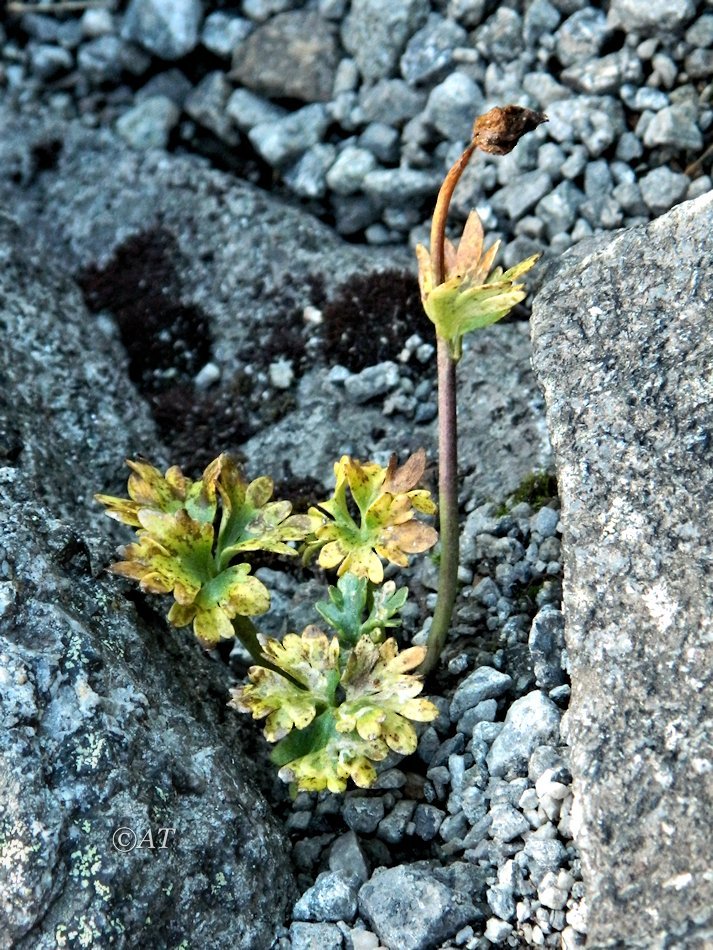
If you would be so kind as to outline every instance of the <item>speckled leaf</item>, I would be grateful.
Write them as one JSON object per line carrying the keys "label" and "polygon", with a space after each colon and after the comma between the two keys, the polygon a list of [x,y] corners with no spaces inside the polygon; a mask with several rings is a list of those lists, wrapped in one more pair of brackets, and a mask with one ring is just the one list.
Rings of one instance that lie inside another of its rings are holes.
{"label": "speckled leaf", "polygon": [[416,733],[408,720],[429,721],[437,717],[438,709],[427,700],[421,698],[415,706],[413,700],[421,692],[423,684],[418,677],[407,673],[421,663],[425,654],[424,647],[415,647],[399,652],[395,640],[389,639],[379,646],[367,638],[362,638],[357,643],[349,658],[341,680],[345,693],[345,699],[336,712],[336,729],[340,732],[357,731],[361,738],[372,741],[382,739],[390,749],[409,755],[416,749]]}
{"label": "speckled leaf", "polygon": [[264,639],[263,650],[266,657],[273,663],[307,688],[318,701],[330,702],[339,681],[338,663],[339,655],[339,642],[336,637],[330,638],[314,625],[309,625],[301,635],[287,634],[281,642],[274,639]]}
{"label": "speckled leaf", "polygon": [[434,515],[437,511],[437,507],[432,499],[429,491],[425,490],[413,490],[408,493],[409,498],[414,508],[419,512],[428,515]]}
{"label": "speckled leaf", "polygon": [[389,526],[381,532],[379,540],[385,545],[395,545],[403,552],[408,554],[424,552],[434,546],[438,539],[438,534],[432,526],[413,520],[402,524]]}
{"label": "speckled leaf", "polygon": [[199,522],[212,524],[215,518],[217,509],[217,490],[216,485],[225,456],[221,455],[207,466],[201,479],[192,483],[185,479],[185,508],[189,515]]}
{"label": "speckled leaf", "polygon": [[[433,514],[435,508],[426,489],[412,489],[422,476],[425,466],[425,453],[420,449],[399,469],[393,457],[386,469],[373,463],[359,463],[344,455],[335,468],[337,484],[332,498],[320,505],[320,509],[333,518],[315,528],[315,540],[307,545],[305,556],[321,548],[318,564],[326,569],[338,567],[338,577],[350,572],[375,584],[383,582],[383,568],[379,554],[400,565],[408,564],[407,551],[398,547],[398,535],[393,533],[394,527],[412,520],[416,511]],[[346,496],[347,483],[356,501],[360,514],[360,525],[355,522],[350,512]],[[434,539],[426,547],[432,546],[436,536],[433,529],[423,532],[407,532],[402,536],[409,541],[417,536],[425,543],[425,538]],[[412,552],[426,550],[420,543]],[[407,486],[414,491],[401,491]]]}
{"label": "speckled leaf", "polygon": [[142,589],[154,593],[165,593],[176,590],[178,599],[182,602],[190,602],[202,586],[214,576],[215,570],[212,554],[213,530],[212,525],[195,522],[182,508],[173,515],[148,509],[141,509],[137,515],[142,528],[139,532],[139,542],[128,546],[122,550],[127,560],[111,566],[113,572],[139,581]]}
{"label": "speckled leaf", "polygon": [[274,482],[269,476],[262,476],[249,483],[246,490],[245,503],[254,509],[261,508],[267,504],[272,496],[274,489]]}
{"label": "speckled leaf", "polygon": [[250,567],[246,564],[240,564],[227,569],[204,585],[191,601],[174,604],[167,618],[177,626],[184,626],[192,621],[194,632],[200,643],[208,648],[214,647],[221,639],[229,639],[235,636],[232,620],[236,616],[255,616],[265,613],[269,606],[269,592],[258,578],[249,575]]}
{"label": "speckled leaf", "polygon": [[369,741],[363,739],[355,732],[347,734],[332,732],[325,746],[290,761],[281,768],[278,774],[282,780],[293,784],[297,790],[343,792],[350,777],[358,787],[369,788],[374,784],[377,775],[372,762],[384,761],[388,753],[388,746],[380,739]]}
{"label": "speckled leaf", "polygon": [[203,523],[211,523],[215,517],[216,507],[215,481],[221,465],[222,456],[208,466],[201,480],[194,482],[184,476],[179,466],[172,466],[163,477],[158,469],[146,462],[127,459],[127,464],[132,471],[128,481],[129,500],[105,495],[95,495],[95,499],[106,506],[108,516],[134,527],[140,527],[138,513],[142,508],[172,514],[184,508],[193,519]]}
{"label": "speckled leaf", "polygon": [[340,462],[344,465],[347,480],[352,496],[363,516],[370,506],[381,493],[384,480],[386,476],[386,469],[374,463],[361,463],[345,455]]}
{"label": "speckled leaf", "polygon": [[305,540],[323,521],[323,515],[291,515],[291,504],[287,501],[269,502],[273,492],[273,480],[264,475],[246,485],[234,463],[226,457],[217,485],[223,504],[223,511],[218,542],[220,566],[225,566],[237,555],[248,552],[262,550],[289,556],[297,556],[297,551],[288,542]]}
{"label": "speckled leaf", "polygon": [[338,575],[341,576],[349,571],[359,577],[365,577],[374,584],[380,584],[383,580],[384,575],[383,566],[379,557],[369,544],[351,549],[338,569]]}
{"label": "speckled leaf", "polygon": [[240,711],[250,713],[256,720],[267,716],[264,733],[268,741],[275,742],[288,735],[293,728],[304,730],[316,716],[317,699],[313,693],[308,690],[300,688],[276,672],[259,666],[254,666],[249,669],[250,683],[231,691],[232,699],[231,705]]}

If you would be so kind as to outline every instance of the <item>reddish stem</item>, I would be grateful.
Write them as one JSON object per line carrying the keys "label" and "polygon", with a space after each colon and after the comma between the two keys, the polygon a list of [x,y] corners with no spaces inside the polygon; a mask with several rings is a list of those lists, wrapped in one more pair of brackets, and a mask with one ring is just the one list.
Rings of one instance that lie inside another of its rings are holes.
{"label": "reddish stem", "polygon": [[[426,656],[420,668],[421,674],[426,675],[436,666],[446,641],[456,597],[459,557],[457,420],[456,359],[449,341],[439,336],[437,341],[439,466],[439,505],[440,559],[437,601],[429,634]],[[431,225],[431,258],[434,286],[445,282],[445,228],[451,200],[456,186],[476,147],[472,141],[449,171],[440,189]]]}

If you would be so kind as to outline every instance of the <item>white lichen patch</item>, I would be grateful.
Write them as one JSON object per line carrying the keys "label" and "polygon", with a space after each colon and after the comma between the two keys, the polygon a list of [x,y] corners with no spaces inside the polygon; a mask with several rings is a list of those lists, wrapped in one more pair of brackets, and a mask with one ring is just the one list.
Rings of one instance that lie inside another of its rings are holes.
{"label": "white lichen patch", "polygon": [[90,687],[86,677],[79,677],[75,683],[74,688],[78,701],[81,712],[86,715],[91,715],[94,711],[101,703],[101,697]]}
{"label": "white lichen patch", "polygon": [[214,894],[218,894],[221,890],[227,886],[227,880],[223,872],[219,870],[215,877],[214,882],[211,886],[211,892]]}
{"label": "white lichen patch", "polygon": [[614,496],[611,501],[608,510],[601,513],[598,519],[600,524],[603,538],[615,537],[619,547],[623,544],[634,545],[641,541],[644,536],[647,526],[646,519],[643,514],[632,507],[624,498]]}
{"label": "white lichen patch", "polygon": [[14,604],[16,597],[16,591],[14,583],[10,581],[7,581],[0,583],[0,616],[3,616],[9,613]]}
{"label": "white lichen patch", "polygon": [[687,887],[693,882],[693,877],[691,873],[681,873],[670,878],[663,883],[663,887],[667,889],[674,889],[678,891]]}
{"label": "white lichen patch", "polygon": [[664,580],[659,580],[652,585],[650,589],[642,595],[642,599],[659,631],[663,634],[673,623],[680,606],[670,595]]}
{"label": "white lichen patch", "polygon": [[70,670],[81,667],[81,656],[82,654],[80,637],[70,635],[65,654],[65,661],[64,665],[65,669]]}
{"label": "white lichen patch", "polygon": [[100,881],[95,879],[93,885],[95,892],[100,899],[108,902],[112,893],[111,888],[104,884]]}
{"label": "white lichen patch", "polygon": [[49,834],[48,829],[39,821],[35,819],[29,820],[23,816],[5,814],[0,822],[0,877],[3,889],[11,892],[19,892],[27,886],[27,877],[36,869],[38,857],[47,847]]}
{"label": "white lichen patch", "polygon": [[55,929],[55,943],[57,948],[67,948],[73,946],[78,946],[84,948],[90,948],[100,945],[99,942],[103,935],[101,927],[92,915],[81,915],[76,921],[69,924],[59,924]]}

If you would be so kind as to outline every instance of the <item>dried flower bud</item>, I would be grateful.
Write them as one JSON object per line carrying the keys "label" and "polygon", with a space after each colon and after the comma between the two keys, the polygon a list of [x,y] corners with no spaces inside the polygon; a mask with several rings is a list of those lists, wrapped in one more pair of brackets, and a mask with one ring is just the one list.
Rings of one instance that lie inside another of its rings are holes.
{"label": "dried flower bud", "polygon": [[532,131],[542,123],[548,120],[546,114],[514,105],[508,105],[503,107],[496,107],[476,119],[473,128],[473,143],[484,152],[495,154],[507,154],[513,149],[522,136]]}

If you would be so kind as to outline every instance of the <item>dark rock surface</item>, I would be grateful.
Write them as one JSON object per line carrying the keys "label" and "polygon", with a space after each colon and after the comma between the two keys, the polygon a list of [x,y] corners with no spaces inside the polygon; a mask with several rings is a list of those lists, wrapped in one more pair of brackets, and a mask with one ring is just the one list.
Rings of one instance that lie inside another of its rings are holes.
{"label": "dark rock surface", "polygon": [[711,699],[713,656],[711,572],[713,477],[710,419],[713,354],[711,342],[713,198],[710,194],[682,205],[648,226],[633,229],[564,261],[535,301],[533,312],[534,366],[546,392],[549,426],[556,454],[564,531],[564,610],[573,695],[568,716],[578,817],[574,824],[581,853],[590,910],[588,947],[706,947],[713,941],[713,847],[709,830],[713,806]]}
{"label": "dark rock surface", "polygon": [[93,503],[92,491],[115,480],[123,455],[160,447],[149,414],[126,376],[126,360],[117,341],[91,321],[77,289],[29,251],[27,238],[4,218],[0,220],[0,317],[1,330],[0,483],[0,947],[177,946],[187,937],[212,947],[268,947],[294,894],[285,841],[255,784],[261,764],[249,742],[243,752],[242,723],[224,709],[230,679],[224,666],[205,656],[182,632],[167,630],[155,608],[140,597],[128,600],[104,573],[114,547]]}

